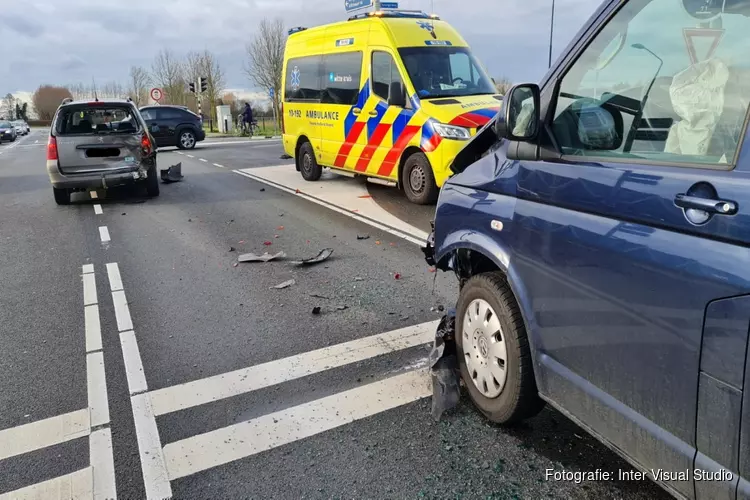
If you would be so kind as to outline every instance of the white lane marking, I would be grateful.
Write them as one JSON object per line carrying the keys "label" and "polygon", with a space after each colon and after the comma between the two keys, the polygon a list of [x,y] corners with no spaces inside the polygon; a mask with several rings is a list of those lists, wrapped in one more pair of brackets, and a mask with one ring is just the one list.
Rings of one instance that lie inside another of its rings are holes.
{"label": "white lane marking", "polygon": [[116,499],[116,489],[112,439],[110,428],[103,428],[96,431],[92,432],[89,438],[90,461],[93,469],[93,500],[111,500]]}
{"label": "white lane marking", "polygon": [[83,290],[84,306],[98,303],[97,302],[97,294],[95,277],[94,273],[82,274],[83,286]]}
{"label": "white lane marking", "polygon": [[172,497],[172,492],[158,430],[148,394],[143,393],[131,397],[131,402],[145,488],[147,499],[163,499]]}
{"label": "white lane marking", "polygon": [[91,305],[85,306],[84,310],[85,314],[85,330],[86,352],[88,353],[102,349],[101,326],[98,306],[96,303]]}
{"label": "white lane marking", "polygon": [[102,243],[105,243],[110,242],[110,235],[107,226],[101,226],[97,229],[99,229],[100,237]]}
{"label": "white lane marking", "polygon": [[123,286],[119,268],[117,263],[107,263],[106,265],[109,281],[111,291],[116,291],[123,290]]}
{"label": "white lane marking", "polygon": [[0,500],[45,500],[49,499],[70,500],[76,500],[91,499],[93,494],[93,475],[91,466],[72,473],[58,477],[13,491],[4,494],[0,494]]}
{"label": "white lane marking", "polygon": [[132,330],[133,326],[127,301],[124,290],[112,292],[112,296],[115,310],[116,319],[118,327],[118,331],[122,332],[123,331]]}
{"label": "white lane marking", "polygon": [[35,142],[35,144],[39,142],[38,140],[33,141]]}
{"label": "white lane marking", "polygon": [[164,446],[164,454],[171,481],[180,478],[312,436],[430,396],[433,392],[425,370],[418,370],[399,375],[247,421],[171,443]]}
{"label": "white lane marking", "polygon": [[180,155],[184,155],[185,153],[178,151],[175,152]]}
{"label": "white lane marking", "polygon": [[298,193],[295,189],[291,189],[281,185],[251,174],[237,170],[233,170],[233,172],[251,179],[257,181],[302,198],[327,208],[331,210],[388,233],[421,247],[425,245],[425,239],[417,235],[389,227],[369,218],[339,207],[339,206],[302,192]]}
{"label": "white lane marking", "polygon": [[135,334],[132,330],[120,333],[120,339],[123,355],[128,385],[131,396],[135,394],[147,391],[148,389],[141,358]]}
{"label": "white lane marking", "polygon": [[101,351],[87,354],[86,362],[87,366],[87,387],[91,426],[95,427],[109,423],[110,419],[107,392],[105,373],[103,354]]}
{"label": "white lane marking", "polygon": [[194,158],[194,155],[186,154],[186,156],[188,156],[190,158]]}
{"label": "white lane marking", "polygon": [[152,391],[150,395],[155,415],[158,416],[268,387],[389,353],[425,344],[433,340],[438,322],[433,321],[355,340],[242,369],[186,383]]}
{"label": "white lane marking", "polygon": [[240,144],[249,145],[253,146],[262,144],[273,143],[280,144],[282,139],[278,138],[279,139],[259,139],[239,141],[208,142],[201,142],[195,146],[199,149],[205,146],[212,146],[235,145]]}
{"label": "white lane marking", "polygon": [[98,195],[97,192],[92,190],[89,194],[91,199],[98,199]]}
{"label": "white lane marking", "polygon": [[75,411],[0,431],[0,460],[26,453],[58,444],[71,440],[87,436],[90,432],[90,421],[88,408]]}
{"label": "white lane marking", "polygon": [[100,215],[104,212],[103,211],[102,208],[100,204],[94,204],[93,206],[95,214]]}
{"label": "white lane marking", "polygon": [[82,266],[82,273],[85,274],[93,273],[94,271],[94,265],[92,264],[86,264]]}
{"label": "white lane marking", "polygon": [[198,159],[202,162],[207,162],[207,160],[202,158]]}
{"label": "white lane marking", "polygon": [[214,166],[221,168],[226,168],[222,165],[217,163],[213,163]]}

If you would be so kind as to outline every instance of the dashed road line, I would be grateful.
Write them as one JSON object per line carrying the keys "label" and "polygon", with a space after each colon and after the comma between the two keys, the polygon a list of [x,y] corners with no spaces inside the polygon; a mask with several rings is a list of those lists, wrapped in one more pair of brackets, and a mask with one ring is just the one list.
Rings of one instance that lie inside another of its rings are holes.
{"label": "dashed road line", "polygon": [[89,435],[90,468],[93,493],[87,497],[95,500],[116,499],[116,489],[111,431],[109,427],[110,419],[101,329],[94,269],[93,264],[86,264],[82,266],[84,282],[84,297],[88,296],[88,303],[84,308],[86,351],[87,387],[88,406],[87,415],[91,429],[98,428]]}
{"label": "dashed road line", "polygon": [[233,425],[168,444],[163,449],[170,481],[180,478],[328,431],[367,417],[408,404],[431,395],[432,389],[425,371],[421,370],[405,373],[310,402]]}
{"label": "dashed road line", "polygon": [[190,158],[194,158],[194,155],[187,154],[186,156],[188,156]]}
{"label": "dashed road line", "polygon": [[[172,498],[172,492],[157,426],[147,389],[147,385],[135,334],[133,330],[132,320],[128,306],[117,263],[109,263],[107,267],[116,317],[119,332],[132,408],[146,497],[150,499]],[[114,290],[119,285],[120,290]]]}
{"label": "dashed road line", "polygon": [[100,215],[104,213],[100,204],[94,204],[93,206],[95,214]]}
{"label": "dashed road line", "polygon": [[110,235],[107,226],[101,226],[97,229],[99,229],[100,239],[102,243],[107,243],[111,241]]}
{"label": "dashed road line", "polygon": [[152,391],[150,395],[155,415],[159,416],[261,389],[382,355],[425,344],[433,340],[438,322],[433,321],[343,343],[246,368],[186,383]]}
{"label": "dashed road line", "polygon": [[11,428],[0,431],[0,460],[27,453],[89,435],[90,431],[90,421],[88,408],[79,410]]}
{"label": "dashed road line", "polygon": [[91,200],[92,199],[98,199],[98,193],[95,191],[93,190],[89,192]]}
{"label": "dashed road line", "polygon": [[219,168],[226,168],[222,165],[217,163],[213,163],[213,165]]}
{"label": "dashed road line", "polygon": [[202,158],[198,159],[202,162],[207,162],[207,160]]}

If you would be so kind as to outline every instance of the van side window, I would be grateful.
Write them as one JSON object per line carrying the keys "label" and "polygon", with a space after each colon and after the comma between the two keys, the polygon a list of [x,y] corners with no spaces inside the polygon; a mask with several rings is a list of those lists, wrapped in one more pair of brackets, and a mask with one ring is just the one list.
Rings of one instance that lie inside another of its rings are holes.
{"label": "van side window", "polygon": [[361,82],[362,52],[350,52],[348,53],[331,54],[323,56],[323,75],[324,89],[321,100],[322,103],[331,104],[335,104],[352,105],[356,104]]}
{"label": "van side window", "polygon": [[321,56],[311,56],[301,58],[289,59],[286,70],[285,81],[285,101],[290,102],[308,101],[316,102],[320,100],[321,96],[321,87],[320,83],[321,79]]}
{"label": "van side window", "polygon": [[371,79],[373,93],[385,101],[388,100],[390,84],[394,82],[398,82],[403,83],[400,73],[393,58],[389,53],[381,51],[374,51],[372,54],[372,66],[371,70],[372,74]]}
{"label": "van side window", "polygon": [[750,30],[750,2],[731,1],[705,4],[688,0],[629,0],[608,22],[565,74],[560,85],[552,130],[563,154],[616,160],[722,165],[726,168],[733,163],[741,143],[750,100],[750,68],[747,64],[748,34]]}

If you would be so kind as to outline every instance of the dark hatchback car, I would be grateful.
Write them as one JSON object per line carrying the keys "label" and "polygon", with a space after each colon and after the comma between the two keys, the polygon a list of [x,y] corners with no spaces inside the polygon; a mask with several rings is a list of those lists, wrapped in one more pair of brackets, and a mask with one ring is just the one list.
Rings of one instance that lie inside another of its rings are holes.
{"label": "dark hatchback car", "polygon": [[455,174],[441,190],[433,230],[426,249],[427,260],[456,273],[462,287],[456,309],[456,339],[461,374],[473,402],[491,421],[507,423],[531,417],[547,402],[620,454],[679,499],[750,499],[750,358],[747,351],[750,322],[750,135],[747,124],[750,99],[750,65],[747,58],[750,6],[747,1],[607,0],[578,34],[539,84],[516,85],[505,97],[502,111],[457,157],[452,167]]}
{"label": "dark hatchback car", "polygon": [[175,146],[181,149],[193,149],[197,142],[205,140],[205,133],[202,127],[202,121],[200,117],[183,107],[177,106],[160,105],[140,108],[141,114],[146,121],[158,147],[164,147]]}
{"label": "dark hatchback car", "polygon": [[6,121],[0,120],[0,142],[5,141],[11,142],[15,141],[17,137],[17,133],[14,125],[10,121]]}

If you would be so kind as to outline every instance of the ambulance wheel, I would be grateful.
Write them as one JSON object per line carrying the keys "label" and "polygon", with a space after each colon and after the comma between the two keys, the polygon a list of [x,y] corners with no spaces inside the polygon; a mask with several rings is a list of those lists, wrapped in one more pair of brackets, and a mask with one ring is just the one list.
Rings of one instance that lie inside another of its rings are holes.
{"label": "ambulance wheel", "polygon": [[433,204],[437,199],[439,193],[439,189],[436,184],[434,175],[429,161],[423,153],[417,152],[408,157],[405,161],[400,180],[402,184],[407,199],[413,203],[421,205]]}
{"label": "ambulance wheel", "polygon": [[319,180],[322,174],[322,167],[317,163],[312,145],[308,142],[306,142],[300,147],[298,157],[299,169],[303,178],[307,181],[315,181]]}

